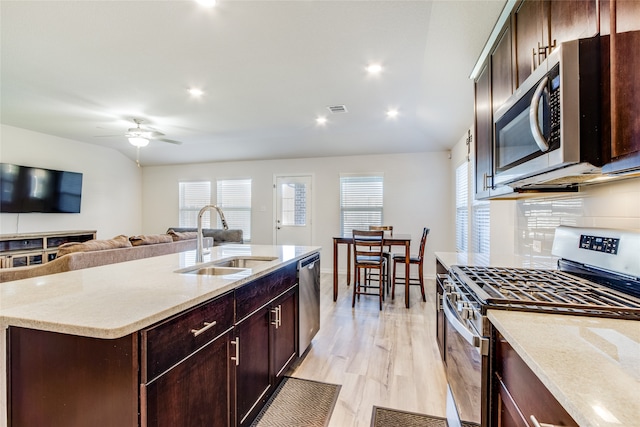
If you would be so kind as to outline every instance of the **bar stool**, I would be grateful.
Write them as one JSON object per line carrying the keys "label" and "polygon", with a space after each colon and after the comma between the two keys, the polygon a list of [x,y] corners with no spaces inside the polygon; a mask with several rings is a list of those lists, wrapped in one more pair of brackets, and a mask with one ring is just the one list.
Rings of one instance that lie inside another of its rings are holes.
{"label": "bar stool", "polygon": [[[384,277],[384,271],[386,264],[386,260],[383,255],[383,231],[375,231],[353,230],[353,239],[354,261],[356,276],[353,288],[352,306],[354,308],[357,294],[359,300],[360,295],[377,295],[379,298],[379,305],[381,311],[384,298],[384,285],[381,279]],[[367,271],[373,269],[378,271],[378,286],[371,286],[370,279],[367,278]],[[361,280],[361,270],[364,270],[364,281]],[[371,289],[378,289],[378,293],[373,293],[369,291]]]}
{"label": "bar stool", "polygon": [[[405,278],[400,283],[404,284],[407,279],[409,285],[420,285],[423,301],[426,301],[424,285],[424,276],[423,272],[424,258],[424,252],[426,245],[427,239],[430,229],[424,227],[421,239],[419,251],[418,255],[410,254],[409,263],[418,265],[419,277],[417,278]],[[393,300],[395,297],[395,287],[396,283],[399,279],[396,278],[396,264],[398,263],[405,264],[406,259],[404,254],[395,254],[393,257],[393,270],[392,289],[391,294]],[[406,286],[406,291],[408,292],[410,286]]]}

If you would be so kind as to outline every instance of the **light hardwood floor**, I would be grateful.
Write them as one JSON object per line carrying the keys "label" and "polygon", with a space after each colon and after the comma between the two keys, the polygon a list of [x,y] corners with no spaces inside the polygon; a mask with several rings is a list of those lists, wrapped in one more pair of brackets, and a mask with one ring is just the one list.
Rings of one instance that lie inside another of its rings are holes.
{"label": "light hardwood floor", "polygon": [[332,275],[323,273],[321,277],[321,326],[306,357],[290,374],[295,377],[343,385],[330,422],[330,427],[358,426],[370,426],[373,405],[438,416],[445,416],[446,379],[435,336],[435,281],[426,280],[427,303],[421,301],[419,287],[411,287],[411,306],[408,310],[404,305],[404,288],[397,288],[395,302],[387,297],[380,312],[377,297],[362,297],[353,310],[351,306],[352,288],[346,286],[346,277],[341,275],[338,302],[332,302]]}

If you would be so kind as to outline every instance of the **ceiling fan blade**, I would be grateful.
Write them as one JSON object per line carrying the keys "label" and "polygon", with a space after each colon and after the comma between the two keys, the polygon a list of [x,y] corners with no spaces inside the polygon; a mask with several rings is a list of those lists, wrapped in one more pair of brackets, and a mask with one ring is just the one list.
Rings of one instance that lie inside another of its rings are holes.
{"label": "ceiling fan blade", "polygon": [[169,143],[178,145],[182,145],[182,143],[183,142],[174,140],[163,138],[154,138],[154,140],[161,141]]}

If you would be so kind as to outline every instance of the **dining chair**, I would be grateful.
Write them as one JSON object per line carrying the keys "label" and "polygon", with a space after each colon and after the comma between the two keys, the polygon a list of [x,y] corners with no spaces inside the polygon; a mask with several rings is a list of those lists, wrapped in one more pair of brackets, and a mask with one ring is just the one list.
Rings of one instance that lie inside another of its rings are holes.
{"label": "dining chair", "polygon": [[[352,307],[355,307],[356,296],[365,295],[374,295],[379,297],[379,302],[380,310],[382,310],[382,303],[384,299],[384,271],[386,264],[386,260],[383,255],[383,241],[384,231],[353,230],[353,240],[354,262],[356,276],[353,288]],[[370,278],[367,277],[367,272],[371,270],[377,270],[378,278],[378,286],[372,286]],[[377,293],[370,292],[373,289],[378,289]],[[361,274],[361,270],[364,270],[364,275]]]}
{"label": "dining chair", "polygon": [[[395,287],[397,282],[402,279],[400,283],[404,284],[406,279],[410,285],[420,285],[423,301],[426,301],[424,282],[424,253],[427,241],[427,237],[431,229],[424,227],[420,243],[418,255],[410,254],[409,263],[418,265],[418,278],[396,278],[396,263],[405,264],[406,259],[404,254],[393,254],[393,274],[391,295],[393,300],[395,297]],[[406,287],[408,293],[409,286]]]}
{"label": "dining chair", "polygon": [[[391,245],[386,245],[383,251],[383,255],[386,260],[386,268],[384,274],[386,281],[386,290],[387,296],[390,292],[391,284],[391,278],[389,270],[391,266]],[[369,228],[370,231],[383,231],[386,235],[387,233],[391,236],[393,236],[393,226],[389,225],[379,225],[381,226],[370,225]],[[375,279],[375,273],[369,272],[369,277]]]}

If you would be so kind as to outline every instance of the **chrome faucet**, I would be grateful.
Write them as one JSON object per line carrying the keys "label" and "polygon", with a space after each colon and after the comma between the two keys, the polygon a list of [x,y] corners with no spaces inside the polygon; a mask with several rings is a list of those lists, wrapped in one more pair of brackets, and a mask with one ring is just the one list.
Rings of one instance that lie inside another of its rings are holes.
{"label": "chrome faucet", "polygon": [[206,205],[199,211],[197,219],[197,224],[198,228],[197,235],[197,242],[196,263],[203,263],[203,241],[202,222],[202,218],[205,212],[209,210],[213,210],[217,211],[221,221],[224,230],[228,230],[228,226],[225,218],[221,208],[215,205]]}

